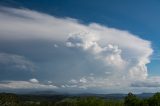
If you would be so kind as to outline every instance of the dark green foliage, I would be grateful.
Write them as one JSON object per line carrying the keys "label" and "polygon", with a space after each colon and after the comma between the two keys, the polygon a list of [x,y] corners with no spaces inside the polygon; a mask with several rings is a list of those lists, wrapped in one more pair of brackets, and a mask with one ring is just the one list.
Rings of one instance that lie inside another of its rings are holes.
{"label": "dark green foliage", "polygon": [[140,106],[140,102],[141,102],[134,94],[130,93],[128,93],[128,94],[125,98],[125,103],[124,101],[125,106]]}
{"label": "dark green foliage", "polygon": [[94,97],[87,97],[85,98],[86,97],[79,99],[78,102],[78,106],[87,106],[85,105],[92,106],[105,106],[105,101],[102,99],[101,99]]}
{"label": "dark green foliage", "polygon": [[136,96],[131,93],[129,93],[125,98],[125,103],[124,101],[125,106],[160,106],[160,93],[157,93],[151,97],[147,99],[140,99],[136,97]]}
{"label": "dark green foliage", "polygon": [[140,101],[140,106],[150,106],[148,103],[148,99],[144,99]]}
{"label": "dark green foliage", "polygon": [[77,101],[78,100],[74,99],[67,98],[63,100],[56,103],[55,106],[77,106]]}
{"label": "dark green foliage", "polygon": [[81,97],[81,98],[65,99],[61,101],[56,103],[55,106],[123,106],[123,102],[122,101],[110,100],[105,100],[100,98],[94,97]]}
{"label": "dark green foliage", "polygon": [[97,97],[68,97],[62,96],[64,97],[56,96],[43,96],[25,95],[19,95],[8,93],[0,93],[0,106],[160,106],[160,93],[157,93],[151,97],[146,99],[141,99],[139,98],[135,95],[131,93],[130,93],[124,98],[124,102],[123,100],[107,100],[103,98]]}
{"label": "dark green foliage", "polygon": [[159,92],[157,93],[152,97],[148,99],[149,106],[160,106],[160,93]]}
{"label": "dark green foliage", "polygon": [[1,93],[0,96],[0,106],[19,106],[20,104],[18,96],[14,94],[5,93]]}
{"label": "dark green foliage", "polygon": [[45,96],[41,98],[40,96],[35,96],[29,95],[29,96],[27,95],[26,97],[22,97],[21,95],[10,94],[6,93],[2,93],[1,95],[0,93],[0,104],[1,102],[0,106],[123,106],[123,102],[118,100],[106,100],[102,98],[94,97],[76,97],[66,98],[66,97],[62,99],[51,99],[47,97],[45,97]]}

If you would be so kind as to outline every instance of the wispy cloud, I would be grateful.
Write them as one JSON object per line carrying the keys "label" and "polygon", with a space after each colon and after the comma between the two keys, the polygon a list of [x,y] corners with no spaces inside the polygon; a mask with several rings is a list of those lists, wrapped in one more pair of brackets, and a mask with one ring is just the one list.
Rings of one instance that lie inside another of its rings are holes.
{"label": "wispy cloud", "polygon": [[14,68],[26,71],[34,71],[36,67],[33,63],[33,62],[30,61],[24,57],[20,55],[12,54],[8,53],[0,52],[0,63],[2,66],[10,68]]}
{"label": "wispy cloud", "polygon": [[52,84],[46,84],[40,83],[37,79],[33,78],[33,79],[28,80],[30,81],[1,81],[0,86],[1,89],[32,89],[43,90],[50,89],[54,90],[54,89],[58,88],[58,87]]}
{"label": "wispy cloud", "polygon": [[136,82],[131,84],[132,87],[154,87],[152,88],[156,87],[160,87],[160,76],[155,76],[153,77],[154,76],[150,77],[147,79],[142,81]]}

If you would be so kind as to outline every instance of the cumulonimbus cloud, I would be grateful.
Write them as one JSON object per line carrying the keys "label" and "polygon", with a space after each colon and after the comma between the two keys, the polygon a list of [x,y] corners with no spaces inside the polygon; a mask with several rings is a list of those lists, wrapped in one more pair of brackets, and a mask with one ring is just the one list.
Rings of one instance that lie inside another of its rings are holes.
{"label": "cumulonimbus cloud", "polygon": [[[115,28],[111,28],[95,23],[91,23],[86,25],[79,22],[78,20],[69,18],[59,18],[49,15],[30,10],[24,9],[20,9],[1,7],[0,10],[0,39],[10,41],[14,41],[12,40],[19,41],[36,39],[47,40],[52,40],[59,43],[63,45],[63,47],[69,51],[80,51],[82,55],[90,56],[88,59],[91,61],[95,61],[94,66],[97,62],[97,67],[103,66],[103,69],[100,71],[93,71],[89,69],[85,69],[85,71],[81,72],[84,68],[80,67],[72,67],[72,69],[77,70],[82,70],[80,71],[70,71],[70,73],[82,73],[80,74],[74,74],[77,75],[82,75],[79,77],[74,76],[74,78],[71,76],[68,77],[68,82],[65,82],[68,87],[74,84],[75,87],[101,87],[124,86],[128,86],[134,81],[143,81],[147,79],[148,75],[146,63],[147,65],[150,61],[150,57],[152,54],[153,50],[151,46],[151,42],[143,39],[127,31],[120,30]],[[57,51],[62,45],[55,44]],[[101,66],[98,66],[98,62],[102,62]],[[103,76],[99,76],[99,72],[103,74]],[[67,58],[69,63],[70,60],[71,62],[70,58]],[[64,70],[62,70],[64,74],[66,74]],[[63,77],[62,73],[62,76],[58,77]],[[123,82],[123,84],[120,83]]]}

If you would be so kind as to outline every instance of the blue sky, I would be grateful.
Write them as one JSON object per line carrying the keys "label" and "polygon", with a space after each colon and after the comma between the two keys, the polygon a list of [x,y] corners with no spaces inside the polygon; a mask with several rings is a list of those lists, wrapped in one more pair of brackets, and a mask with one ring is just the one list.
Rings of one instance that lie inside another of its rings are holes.
{"label": "blue sky", "polygon": [[[4,61],[0,61],[0,68],[2,70],[0,77],[1,82],[0,86],[3,91],[4,88],[11,89],[36,89],[32,86],[37,86],[41,89],[66,90],[75,90],[75,92],[85,92],[90,91],[95,92],[106,93],[131,91],[136,92],[156,92],[160,88],[159,76],[160,74],[159,69],[160,55],[159,38],[160,16],[159,12],[160,8],[160,2],[157,0],[152,1],[150,0],[133,1],[129,0],[120,1],[116,0],[100,0],[102,1],[94,0],[90,1],[82,0],[81,1],[69,0],[64,1],[58,0],[39,0],[38,2],[35,0],[2,0],[0,3],[1,6],[0,11],[0,21],[3,22],[0,26],[1,33],[0,58]],[[14,87],[14,85],[20,83],[19,87]],[[118,70],[114,68],[112,67],[118,67]],[[16,27],[12,26],[13,23]],[[125,84],[122,84],[123,80]]]}

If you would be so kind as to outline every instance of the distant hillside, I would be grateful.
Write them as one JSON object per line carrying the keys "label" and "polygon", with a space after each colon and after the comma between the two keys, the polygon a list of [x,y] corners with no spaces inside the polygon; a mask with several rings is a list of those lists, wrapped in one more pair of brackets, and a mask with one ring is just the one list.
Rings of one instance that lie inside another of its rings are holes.
{"label": "distant hillside", "polygon": [[[86,93],[72,94],[59,92],[53,91],[38,91],[36,92],[31,92],[28,94],[37,95],[43,95],[48,96],[46,95],[51,96],[55,96],[56,95],[63,96],[67,97],[65,96],[72,97],[83,97],[94,96],[103,98],[108,99],[124,99],[125,96],[127,96],[127,94],[118,93],[120,94],[116,93],[118,94],[100,94],[90,93]],[[135,94],[137,97],[142,98],[148,98],[153,96],[155,94],[153,93],[143,93],[139,94]]]}

